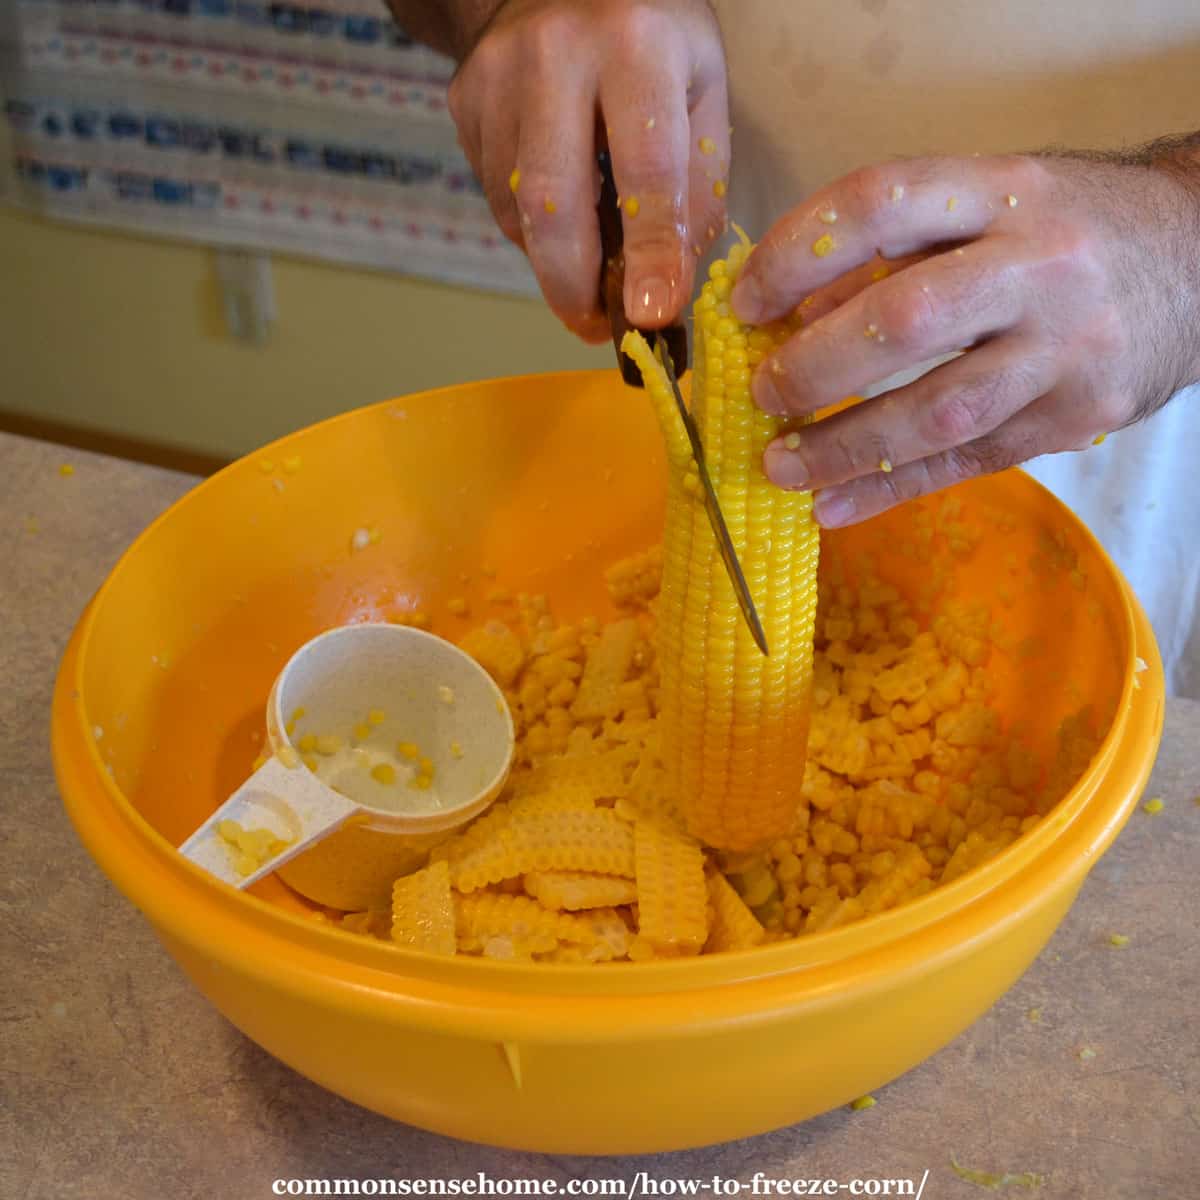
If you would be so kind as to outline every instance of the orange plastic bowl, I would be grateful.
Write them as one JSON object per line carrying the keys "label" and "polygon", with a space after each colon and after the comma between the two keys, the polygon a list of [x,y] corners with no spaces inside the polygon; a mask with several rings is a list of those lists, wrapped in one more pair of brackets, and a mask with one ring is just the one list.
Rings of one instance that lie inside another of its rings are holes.
{"label": "orange plastic bowl", "polygon": [[[1087,531],[1040,486],[1016,471],[964,486],[957,494],[992,532],[959,573],[961,595],[993,599],[1007,588],[1012,607],[997,604],[1019,650],[992,656],[1000,709],[1050,751],[1060,719],[1088,701],[1107,734],[1073,789],[1042,823],[990,862],[914,903],[836,931],[735,954],[607,968],[530,966],[421,956],[314,921],[305,902],[272,877],[245,894],[218,883],[179,857],[175,847],[247,773],[258,748],[268,687],[292,648],[328,626],[421,606],[449,631],[464,628],[445,603],[465,593],[479,614],[492,587],[548,593],[561,616],[606,615],[603,567],[660,537],[664,470],[657,431],[641,394],[624,389],[611,371],[500,380],[428,393],[347,414],[296,434],[204,482],[153,524],[123,557],[80,621],[60,670],[53,714],[54,757],[61,789],[79,834],[96,861],[145,915],[195,984],[241,1031],[306,1076],[359,1104],[430,1130],[509,1147],[568,1153],[653,1152],[718,1142],[781,1127],[847,1102],[908,1070],[972,1023],[1020,976],[1063,918],[1085,876],[1133,809],[1151,767],[1161,729],[1164,682],[1153,636],[1130,590]],[[904,510],[826,540],[826,553],[879,553],[884,574],[914,593],[928,570],[887,551],[912,531]],[[357,528],[378,528],[379,544],[352,550]],[[265,473],[263,460],[298,459],[298,471]]]}

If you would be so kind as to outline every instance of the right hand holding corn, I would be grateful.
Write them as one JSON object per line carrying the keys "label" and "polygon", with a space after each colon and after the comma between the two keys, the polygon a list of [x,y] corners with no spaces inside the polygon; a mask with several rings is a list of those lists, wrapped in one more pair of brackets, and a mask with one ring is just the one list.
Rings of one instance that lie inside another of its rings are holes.
{"label": "right hand holding corn", "polygon": [[671,323],[690,297],[696,258],[724,228],[724,194],[729,161],[729,133],[724,54],[716,19],[704,0],[658,0],[654,4],[627,0],[506,0],[496,11],[453,81],[448,102],[462,143],[504,234],[525,249],[549,305],[568,327],[589,341],[606,340],[609,329],[597,297],[601,250],[595,207],[598,193],[597,150],[607,141],[622,205],[626,258],[625,310],[631,324],[655,328]]}

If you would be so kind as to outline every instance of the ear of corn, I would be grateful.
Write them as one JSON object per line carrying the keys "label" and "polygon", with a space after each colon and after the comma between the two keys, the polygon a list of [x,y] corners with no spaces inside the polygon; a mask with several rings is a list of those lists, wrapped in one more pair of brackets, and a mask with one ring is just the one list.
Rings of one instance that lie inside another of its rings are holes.
{"label": "ear of corn", "polygon": [[760,465],[766,445],[780,432],[780,421],[758,410],[750,396],[750,371],[796,327],[788,322],[755,329],[739,324],[729,308],[728,297],[750,247],[735,246],[727,262],[715,262],[695,308],[695,341],[691,407],[702,438],[708,469],[767,637],[771,656],[763,657],[745,626],[722,564],[697,485],[689,444],[661,365],[637,331],[628,332],[622,347],[638,364],[663,432],[670,471],[658,626],[663,760],[674,795],[679,796],[691,834],[718,848],[747,849],[789,833],[796,819],[808,732],[817,583],[818,534],[809,493],[784,492],[768,482]]}
{"label": "ear of corn", "polygon": [[456,954],[456,937],[455,914],[447,862],[439,860],[411,875],[398,879],[393,886],[392,939],[397,945],[443,955]]}

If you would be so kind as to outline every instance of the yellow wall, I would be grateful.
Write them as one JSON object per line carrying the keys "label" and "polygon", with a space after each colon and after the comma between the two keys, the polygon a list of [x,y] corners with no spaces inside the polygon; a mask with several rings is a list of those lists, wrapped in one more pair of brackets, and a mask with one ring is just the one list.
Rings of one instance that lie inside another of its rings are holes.
{"label": "yellow wall", "polygon": [[390,396],[482,377],[612,364],[612,348],[589,349],[565,332],[541,302],[509,298],[275,256],[272,260],[278,320],[269,343],[259,348],[234,339],[227,334],[210,250],[57,224],[0,208],[0,425],[5,412],[209,455],[235,457],[295,427]]}

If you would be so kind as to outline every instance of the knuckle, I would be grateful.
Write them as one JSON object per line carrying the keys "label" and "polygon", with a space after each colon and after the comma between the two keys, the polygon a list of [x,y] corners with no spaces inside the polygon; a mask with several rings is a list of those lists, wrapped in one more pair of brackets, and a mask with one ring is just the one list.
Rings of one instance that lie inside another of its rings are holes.
{"label": "knuckle", "polygon": [[938,315],[936,302],[930,291],[923,287],[909,286],[884,290],[876,302],[878,306],[876,323],[889,339],[896,341],[904,349],[921,349],[926,343],[936,327]]}
{"label": "knuckle", "polygon": [[856,169],[844,178],[839,188],[842,205],[864,223],[869,223],[874,215],[880,208],[887,193],[887,184],[884,170],[876,166],[869,166]]}
{"label": "knuckle", "polygon": [[645,58],[648,47],[662,46],[674,35],[675,27],[660,5],[634,0],[628,2],[612,5],[611,18],[617,51],[621,57],[629,59]]}
{"label": "knuckle", "polygon": [[[821,466],[825,468],[821,473],[839,481],[855,478],[868,472],[876,471],[883,460],[891,460],[892,456],[883,437],[872,431],[854,431],[837,428],[833,433]],[[891,477],[885,474],[888,484],[892,483]]]}
{"label": "knuckle", "polygon": [[973,389],[957,388],[935,398],[928,408],[928,426],[934,443],[939,446],[955,446],[968,441],[979,431],[979,417],[976,406],[980,403],[980,388]]}
{"label": "knuckle", "polygon": [[1043,161],[1033,155],[1013,155],[1008,157],[1005,164],[1006,176],[1010,193],[1020,197],[1024,194],[1034,196],[1043,194],[1049,185],[1051,177]]}
{"label": "knuckle", "polygon": [[540,63],[561,64],[565,53],[578,42],[580,18],[575,7],[567,5],[554,5],[542,8],[528,20],[522,39],[523,47]]}
{"label": "knuckle", "polygon": [[1083,338],[1085,355],[1091,359],[1109,359],[1123,357],[1130,348],[1130,341],[1124,321],[1115,306],[1105,304],[1095,315],[1089,323]]}
{"label": "knuckle", "polygon": [[504,32],[489,32],[474,47],[453,80],[464,90],[477,83],[485,88],[507,68],[511,54],[508,38]]}

